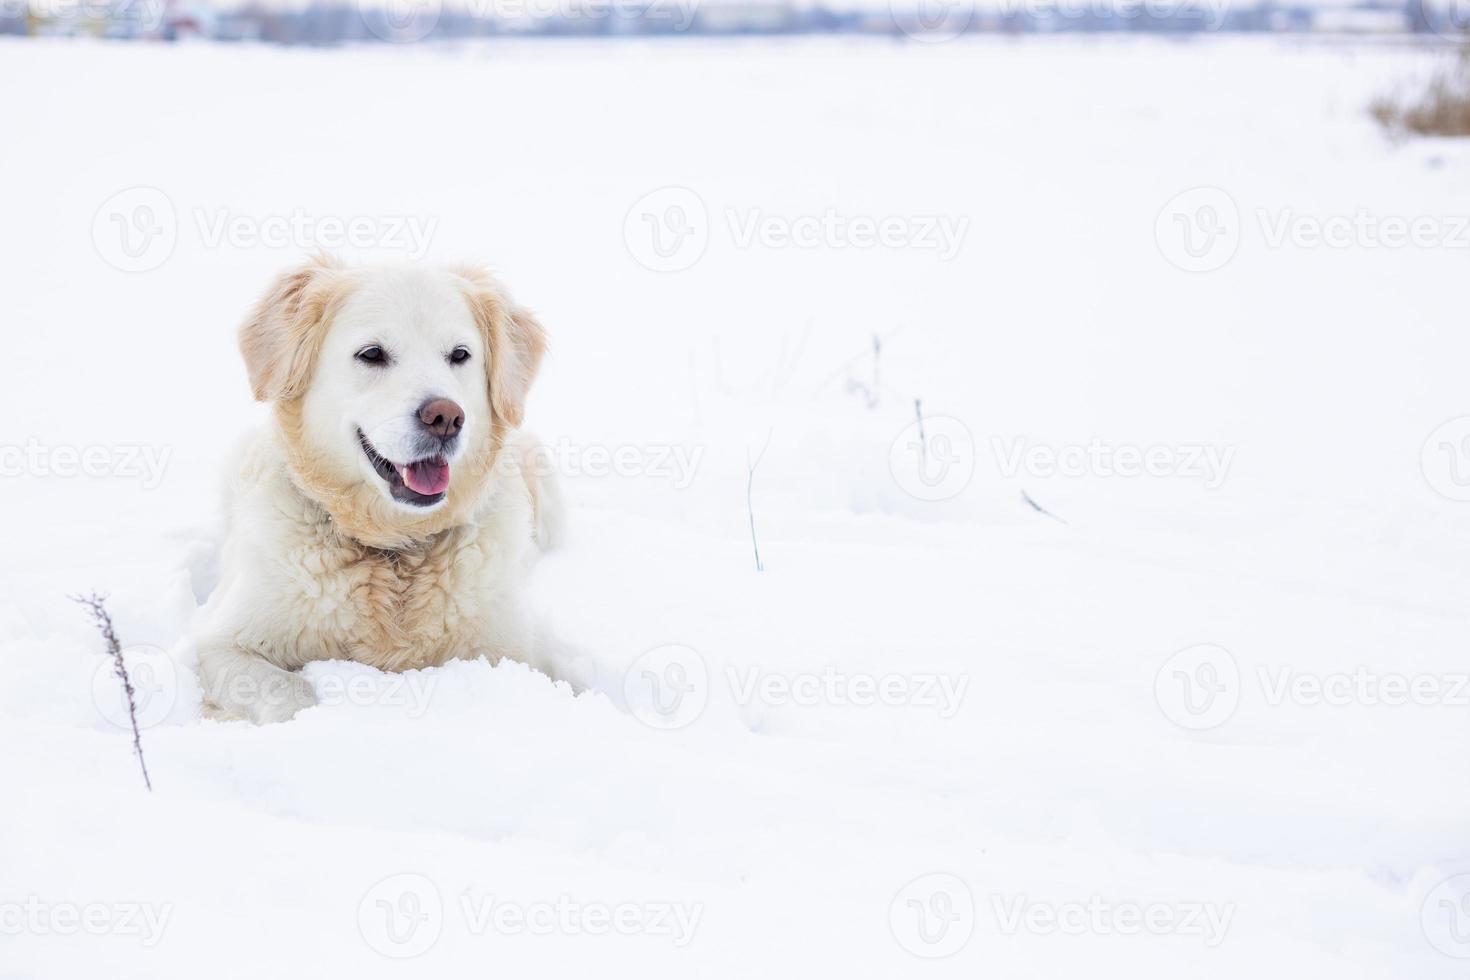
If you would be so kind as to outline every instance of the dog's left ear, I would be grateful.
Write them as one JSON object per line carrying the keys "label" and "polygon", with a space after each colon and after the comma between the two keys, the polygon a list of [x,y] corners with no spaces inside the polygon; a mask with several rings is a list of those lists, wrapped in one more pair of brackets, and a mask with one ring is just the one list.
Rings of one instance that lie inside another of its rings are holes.
{"label": "dog's left ear", "polygon": [[479,269],[457,269],[457,274],[466,281],[467,300],[480,328],[488,354],[487,374],[492,411],[511,428],[519,427],[523,419],[527,395],[546,350],[546,332],[529,310],[516,304],[492,277]]}

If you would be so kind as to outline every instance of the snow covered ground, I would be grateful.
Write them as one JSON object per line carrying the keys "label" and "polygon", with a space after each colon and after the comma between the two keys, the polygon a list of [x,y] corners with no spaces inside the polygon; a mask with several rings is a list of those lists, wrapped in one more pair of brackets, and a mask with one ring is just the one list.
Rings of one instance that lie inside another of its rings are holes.
{"label": "snow covered ground", "polygon": [[[1386,140],[1364,107],[1433,61],[1412,48],[1251,39],[1200,42],[1025,38],[1021,41],[557,44],[322,51],[29,42],[0,44],[6,98],[0,430],[5,553],[0,604],[0,977],[791,976],[1450,978],[1470,971],[1470,700],[1466,640],[1470,566],[1470,333],[1464,329],[1470,149],[1458,142]],[[218,483],[242,431],[258,420],[234,348],[234,326],[270,275],[321,245],[347,256],[486,260],[549,325],[555,348],[532,399],[531,426],[554,448],[574,510],[569,543],[536,570],[537,609],[578,650],[592,691],[578,695],[520,666],[467,663],[395,678],[343,663],[309,669],[324,703],[275,728],[201,722],[187,623],[210,586]],[[144,698],[146,794],[97,635],[69,594],[105,592]],[[750,486],[764,571],[756,572],[746,506],[747,460],[770,440]]]}

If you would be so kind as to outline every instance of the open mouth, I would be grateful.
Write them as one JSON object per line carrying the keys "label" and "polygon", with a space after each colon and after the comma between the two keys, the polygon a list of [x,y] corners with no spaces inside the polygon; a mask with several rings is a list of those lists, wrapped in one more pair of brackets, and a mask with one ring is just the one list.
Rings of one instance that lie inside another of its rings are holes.
{"label": "open mouth", "polygon": [[377,452],[360,428],[357,433],[361,447],[376,472],[387,484],[392,497],[397,501],[415,506],[431,506],[443,500],[450,481],[450,465],[442,455],[431,456],[405,464],[394,463]]}

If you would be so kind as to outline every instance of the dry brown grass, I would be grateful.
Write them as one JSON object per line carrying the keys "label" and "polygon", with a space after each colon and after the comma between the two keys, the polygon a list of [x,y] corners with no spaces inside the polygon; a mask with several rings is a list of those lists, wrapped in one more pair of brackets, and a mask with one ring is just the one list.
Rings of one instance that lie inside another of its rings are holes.
{"label": "dry brown grass", "polygon": [[1386,96],[1378,99],[1369,107],[1370,114],[1387,129],[1425,135],[1452,136],[1470,136],[1470,49],[1463,49],[1454,61],[1436,71],[1429,81],[1427,89],[1416,98],[1405,100]]}

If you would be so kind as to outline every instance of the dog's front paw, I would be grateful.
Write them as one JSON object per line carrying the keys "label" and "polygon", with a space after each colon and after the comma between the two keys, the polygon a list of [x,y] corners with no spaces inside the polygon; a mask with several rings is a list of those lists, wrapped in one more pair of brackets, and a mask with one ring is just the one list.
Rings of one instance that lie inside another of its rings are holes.
{"label": "dog's front paw", "polygon": [[299,674],[279,671],[262,681],[256,697],[239,706],[250,720],[258,725],[269,724],[291,720],[299,711],[315,705],[317,700],[314,690],[309,682]]}

